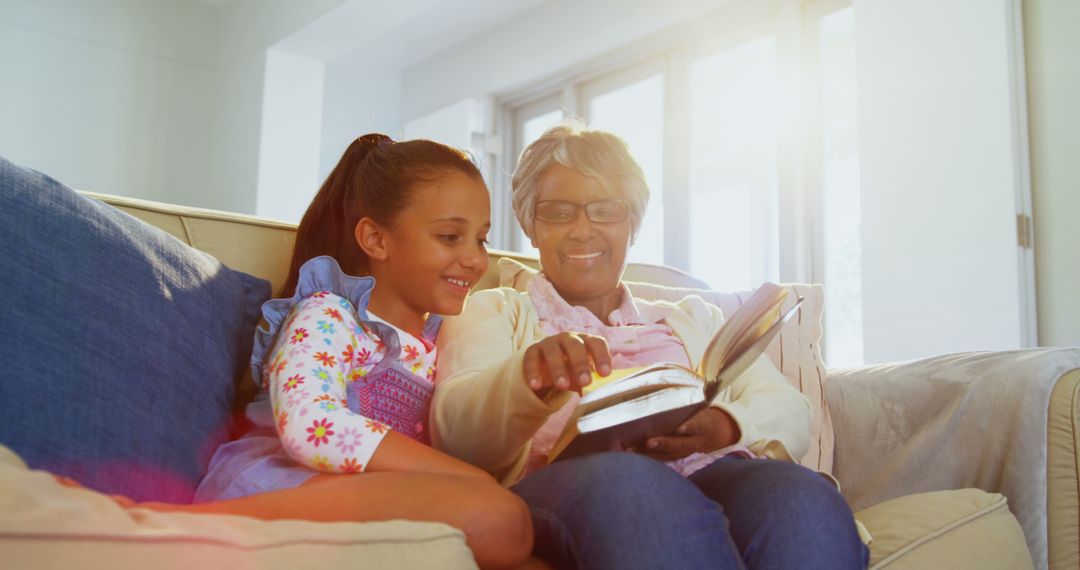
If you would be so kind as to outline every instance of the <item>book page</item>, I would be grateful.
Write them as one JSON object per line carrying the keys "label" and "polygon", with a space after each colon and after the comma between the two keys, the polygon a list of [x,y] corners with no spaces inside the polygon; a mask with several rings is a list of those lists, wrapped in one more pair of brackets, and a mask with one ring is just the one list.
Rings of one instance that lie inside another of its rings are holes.
{"label": "book page", "polygon": [[727,319],[711,340],[705,352],[699,367],[700,374],[708,381],[716,380],[725,366],[759,339],[780,319],[779,310],[788,293],[781,286],[771,283],[765,283],[755,291],[747,301]]}
{"label": "book page", "polygon": [[651,367],[633,367],[613,370],[608,376],[602,376],[597,372],[593,371],[591,381],[589,385],[582,388],[581,394],[583,396],[599,389],[607,385],[620,380],[623,378],[634,375]]}
{"label": "book page", "polygon": [[617,381],[609,383],[584,395],[578,405],[584,415],[595,410],[605,408],[655,392],[676,386],[695,388],[702,393],[704,381],[696,373],[684,367],[668,363],[656,365],[636,370],[631,374],[622,376]]}
{"label": "book page", "polygon": [[[586,411],[577,421],[578,433],[589,433],[615,426],[628,426],[638,420],[668,410],[690,406],[704,402],[704,394],[702,390],[687,386],[673,386],[636,398],[631,398],[624,402],[593,411]],[[647,435],[662,435],[659,433],[651,433]],[[662,433],[668,433],[669,429]]]}
{"label": "book page", "polygon": [[568,421],[549,454],[549,461],[554,460],[579,434],[577,426],[579,420],[583,415],[612,407],[676,387],[693,390],[697,395],[694,401],[704,400],[703,380],[693,370],[671,363],[661,363],[650,367],[614,370],[608,377],[600,377],[594,373],[594,383],[582,390],[583,396]]}

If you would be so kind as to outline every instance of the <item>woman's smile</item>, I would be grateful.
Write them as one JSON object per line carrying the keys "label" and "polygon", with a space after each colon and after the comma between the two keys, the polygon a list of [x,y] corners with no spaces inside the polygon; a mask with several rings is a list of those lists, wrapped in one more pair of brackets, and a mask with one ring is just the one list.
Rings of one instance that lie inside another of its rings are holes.
{"label": "woman's smile", "polygon": [[583,262],[587,263],[597,261],[604,252],[596,251],[595,252],[581,253],[570,253],[564,254],[564,258],[572,262]]}

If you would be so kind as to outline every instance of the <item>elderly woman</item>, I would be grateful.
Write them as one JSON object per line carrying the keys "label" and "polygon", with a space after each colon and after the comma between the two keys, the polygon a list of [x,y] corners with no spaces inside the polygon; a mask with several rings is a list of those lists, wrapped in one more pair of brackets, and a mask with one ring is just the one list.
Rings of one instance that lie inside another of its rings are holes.
{"label": "elderly woman", "polygon": [[694,368],[723,319],[719,309],[692,295],[675,304],[636,300],[621,279],[628,247],[634,243],[649,196],[641,169],[618,136],[564,124],[550,129],[522,153],[513,181],[515,215],[539,252],[542,272],[529,281],[524,293],[502,287],[474,294],[461,317],[446,319],[439,340],[440,357],[432,415],[434,445],[494,474],[531,505],[536,531],[536,554],[559,567],[606,568],[863,568],[868,557],[847,504],[828,480],[793,462],[809,445],[810,405],[763,356],[707,408],[669,434],[648,439],[642,449],[601,453],[547,464],[547,455],[594,370],[605,376],[613,369],[671,360]]}

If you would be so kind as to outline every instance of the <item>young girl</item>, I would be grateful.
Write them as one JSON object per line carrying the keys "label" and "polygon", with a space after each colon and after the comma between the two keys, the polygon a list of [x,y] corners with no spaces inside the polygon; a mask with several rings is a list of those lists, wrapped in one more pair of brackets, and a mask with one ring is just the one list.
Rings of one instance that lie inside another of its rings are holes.
{"label": "young girl", "polygon": [[487,190],[475,165],[460,151],[424,139],[397,143],[384,135],[370,134],[353,141],[312,202],[298,228],[289,276],[278,297],[262,306],[267,326],[257,332],[252,360],[253,374],[262,389],[246,412],[255,429],[217,450],[190,510],[241,514],[272,519],[288,518],[360,521],[403,519],[445,522],[461,529],[480,566],[507,566],[523,562],[532,548],[532,525],[526,505],[482,471],[429,448],[427,420],[436,356],[434,341],[442,314],[460,314],[468,291],[487,270],[486,236],[490,227]]}

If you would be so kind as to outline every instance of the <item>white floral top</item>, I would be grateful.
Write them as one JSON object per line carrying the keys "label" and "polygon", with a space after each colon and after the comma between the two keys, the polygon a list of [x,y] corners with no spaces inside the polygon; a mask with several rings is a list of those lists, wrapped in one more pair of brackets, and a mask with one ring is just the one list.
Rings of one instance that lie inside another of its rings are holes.
{"label": "white floral top", "polygon": [[[362,378],[384,357],[386,350],[382,340],[372,330],[360,323],[355,310],[347,299],[328,291],[319,291],[296,304],[279,332],[269,359],[263,367],[263,386],[269,390],[275,424],[286,451],[296,461],[322,472],[339,473],[362,472],[389,428],[384,424],[350,411],[347,406],[346,384]],[[433,381],[436,353],[435,346],[390,325],[399,336],[401,347],[401,360],[407,369],[429,381]],[[370,320],[384,322],[369,313]]]}

